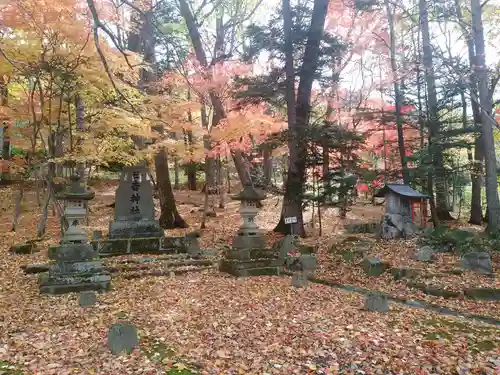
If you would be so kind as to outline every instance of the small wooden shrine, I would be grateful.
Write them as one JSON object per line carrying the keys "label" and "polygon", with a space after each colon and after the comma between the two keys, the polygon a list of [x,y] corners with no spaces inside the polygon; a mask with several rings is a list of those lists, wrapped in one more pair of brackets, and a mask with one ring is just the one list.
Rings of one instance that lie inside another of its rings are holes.
{"label": "small wooden shrine", "polygon": [[387,184],[375,194],[375,197],[385,197],[385,212],[388,214],[398,214],[402,216],[411,218],[411,220],[415,222],[416,216],[420,218],[420,225],[427,226],[427,204],[430,197],[415,190],[409,186],[404,184]]}

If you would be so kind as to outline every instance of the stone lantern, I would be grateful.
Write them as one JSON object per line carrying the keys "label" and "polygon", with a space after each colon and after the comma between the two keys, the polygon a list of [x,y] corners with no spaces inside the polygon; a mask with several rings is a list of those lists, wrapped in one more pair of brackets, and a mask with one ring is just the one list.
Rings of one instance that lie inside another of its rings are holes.
{"label": "stone lantern", "polygon": [[71,184],[67,190],[57,197],[65,202],[64,215],[69,225],[63,236],[60,246],[49,248],[48,254],[51,261],[48,274],[41,276],[39,280],[40,292],[46,294],[59,294],[72,292],[108,290],[110,286],[111,278],[108,272],[104,270],[97,251],[88,241],[88,237],[80,224],[87,217],[86,202],[94,198],[95,193],[85,189],[78,176],[72,176]]}
{"label": "stone lantern", "polygon": [[234,200],[238,200],[241,202],[239,211],[242,218],[243,222],[233,240],[233,249],[261,249],[265,247],[265,239],[262,231],[255,222],[255,218],[259,211],[258,206],[259,202],[265,199],[266,195],[262,192],[257,190],[251,185],[245,185],[242,191],[234,196],[230,197]]}
{"label": "stone lantern", "polygon": [[59,199],[64,201],[64,217],[68,223],[68,227],[64,232],[61,243],[88,243],[88,236],[80,225],[87,216],[87,202],[95,197],[95,192],[87,190],[83,184],[82,184],[78,175],[73,175],[71,178],[71,183],[67,190],[57,196]]}

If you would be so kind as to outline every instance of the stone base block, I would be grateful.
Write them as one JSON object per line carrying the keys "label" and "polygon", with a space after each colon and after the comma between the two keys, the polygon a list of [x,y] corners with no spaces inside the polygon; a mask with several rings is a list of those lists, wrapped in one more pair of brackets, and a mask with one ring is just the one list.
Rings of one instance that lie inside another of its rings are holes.
{"label": "stone base block", "polygon": [[59,262],[51,266],[49,271],[51,275],[53,274],[57,275],[62,274],[66,274],[71,275],[75,274],[88,275],[99,274],[103,272],[103,266],[100,260],[95,261],[81,262]]}
{"label": "stone base block", "polygon": [[120,238],[100,240],[92,242],[92,246],[97,250],[100,256],[109,256],[129,254],[154,254],[183,253],[187,252],[189,245],[189,241],[187,237],[146,237],[144,238]]}
{"label": "stone base block", "polygon": [[160,226],[158,220],[143,220],[139,221],[116,221],[110,222],[109,231],[109,239],[143,238],[152,237],[163,237],[164,233],[163,229]]}
{"label": "stone base block", "polygon": [[88,244],[71,244],[67,243],[54,247],[50,247],[48,250],[48,258],[57,262],[63,262],[67,261],[72,262],[80,262],[94,259],[98,258],[98,252],[94,249],[92,245]]}
{"label": "stone base block", "polygon": [[258,234],[251,236],[239,234],[233,238],[232,247],[234,249],[262,249],[266,247],[266,240],[262,235]]}
{"label": "stone base block", "polygon": [[227,259],[242,260],[268,259],[276,258],[276,252],[271,249],[258,248],[250,249],[234,249],[234,248],[227,251],[226,256]]}
{"label": "stone base block", "polygon": [[53,277],[46,275],[41,275],[39,282],[39,289],[41,294],[52,294],[52,295],[86,291],[108,291],[111,287],[111,276],[104,274],[98,274],[100,275],[84,276]]}

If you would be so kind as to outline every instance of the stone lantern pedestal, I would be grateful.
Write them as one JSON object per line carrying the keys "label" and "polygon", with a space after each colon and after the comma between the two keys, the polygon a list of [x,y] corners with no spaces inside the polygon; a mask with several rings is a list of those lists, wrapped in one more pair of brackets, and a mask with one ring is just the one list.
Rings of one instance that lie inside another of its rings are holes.
{"label": "stone lantern pedestal", "polygon": [[263,231],[259,228],[255,222],[255,218],[259,211],[257,207],[258,203],[259,202],[265,199],[265,194],[248,185],[243,188],[241,192],[231,198],[234,200],[238,200],[241,202],[239,211],[243,222],[233,239],[232,248],[228,257],[235,259],[251,259],[250,250],[255,249],[264,249],[266,245]]}
{"label": "stone lantern pedestal", "polygon": [[87,217],[87,212],[85,203],[94,198],[95,193],[87,190],[81,183],[78,176],[72,176],[72,182],[68,189],[57,197],[64,201],[64,217],[69,226],[64,231],[64,220],[61,224],[64,234],[60,245],[49,249],[49,258],[52,262],[49,268],[48,275],[44,275],[39,279],[40,292],[46,294],[58,294],[94,290],[109,290],[111,277],[103,268],[97,252],[88,241],[88,237],[81,225],[82,221]]}
{"label": "stone lantern pedestal", "polygon": [[255,222],[255,218],[258,212],[257,203],[265,198],[265,194],[256,190],[251,186],[245,186],[241,192],[231,198],[241,201],[240,212],[243,222],[233,239],[232,247],[228,250],[225,257],[220,264],[219,270],[235,276],[244,276],[275,275],[279,274],[283,261],[279,259],[276,253],[273,249],[267,249],[263,231],[259,229]]}

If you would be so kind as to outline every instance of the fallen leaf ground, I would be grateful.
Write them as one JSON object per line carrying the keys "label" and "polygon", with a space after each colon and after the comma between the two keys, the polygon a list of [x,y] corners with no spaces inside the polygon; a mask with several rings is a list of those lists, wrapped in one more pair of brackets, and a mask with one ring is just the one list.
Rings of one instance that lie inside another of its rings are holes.
{"label": "fallen leaf ground", "polygon": [[[0,303],[0,373],[13,374],[182,374],[185,367],[194,368],[205,374],[315,374],[320,370],[328,374],[349,373],[381,374],[385,373],[428,374],[482,373],[498,375],[500,328],[458,318],[444,317],[430,312],[391,303],[391,313],[383,315],[362,311],[363,296],[312,283],[303,289],[293,289],[288,277],[263,277],[236,279],[211,271],[172,277],[146,277],[128,281],[120,274],[114,275],[112,291],[100,295],[98,305],[89,309],[79,308],[76,294],[53,297],[38,295],[37,275],[25,275],[20,268],[22,264],[47,262],[47,246],[59,240],[59,223],[56,217],[49,216],[47,236],[40,245],[43,251],[30,255],[7,254],[10,245],[33,237],[41,214],[33,193],[27,194],[18,233],[10,233],[13,188],[2,188],[0,231],[4,234],[2,243]],[[318,244],[321,268],[317,275],[347,283],[404,294],[415,293],[386,276],[371,278],[362,276],[358,264],[344,262],[328,251],[331,244],[343,236],[343,225],[348,221],[379,219],[381,207],[369,209],[363,206],[350,212],[347,221],[340,221],[333,212],[324,212],[324,236],[308,240]],[[211,218],[201,237],[202,248],[229,242],[240,222],[237,202],[229,202],[225,210],[220,209],[217,218]],[[109,325],[122,319],[131,320],[139,329],[141,348],[130,355],[112,356],[106,347],[106,337]],[[113,209],[106,206],[113,201],[115,183],[96,185],[97,197],[92,203],[88,230],[106,230]],[[198,229],[203,198],[201,193],[176,192],[180,212],[192,226],[189,230]],[[277,221],[281,201],[274,197],[267,200],[258,220],[261,227],[270,230]],[[400,252],[410,245],[396,243],[373,248],[373,253],[396,262],[407,258]],[[489,302],[484,305],[470,301],[453,301],[463,309],[483,311],[485,315],[497,316],[498,304]],[[457,279],[446,277],[446,283],[465,282],[464,277],[479,283],[471,274]],[[177,235],[183,232],[177,229],[166,234]],[[344,370],[349,364],[351,373]]]}

